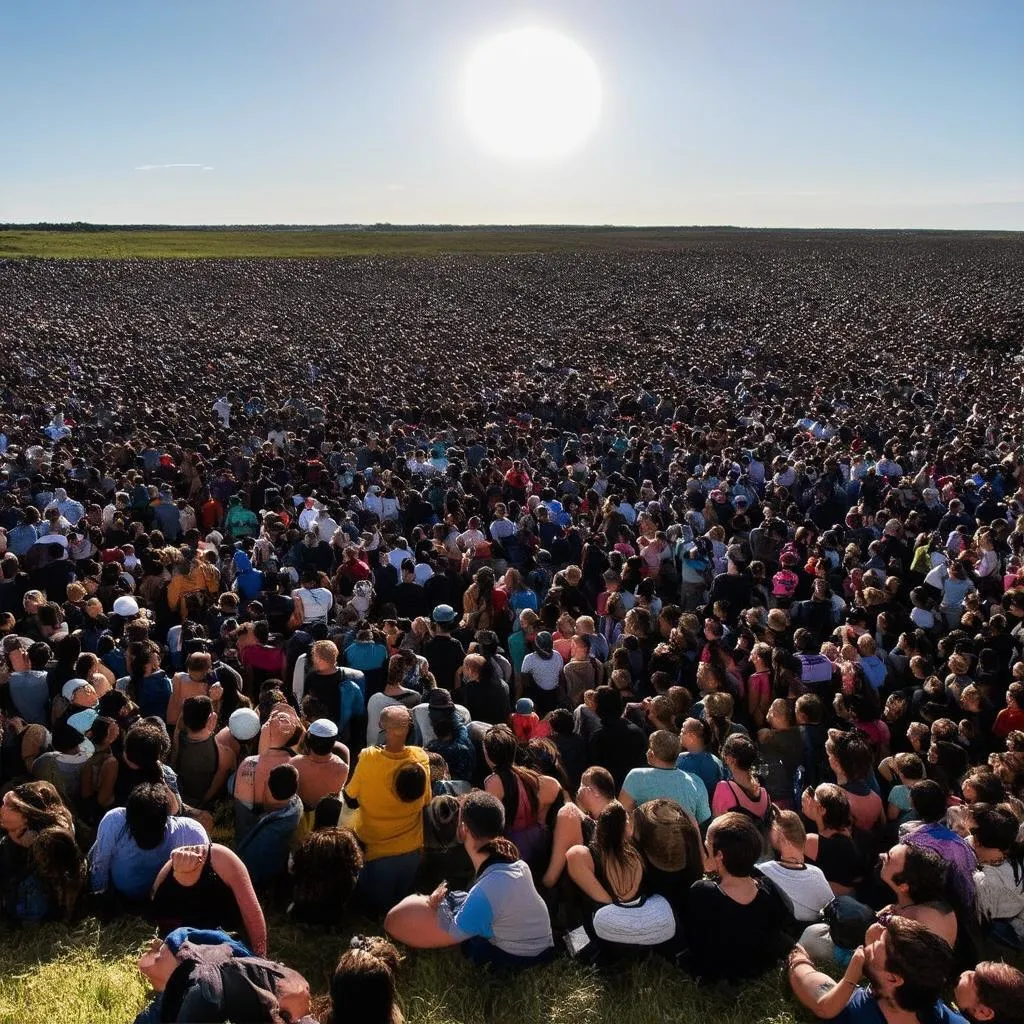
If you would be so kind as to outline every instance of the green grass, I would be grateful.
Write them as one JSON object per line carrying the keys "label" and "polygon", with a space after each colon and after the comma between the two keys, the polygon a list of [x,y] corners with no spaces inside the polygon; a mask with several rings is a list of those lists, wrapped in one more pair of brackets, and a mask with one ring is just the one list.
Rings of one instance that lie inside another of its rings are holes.
{"label": "green grass", "polygon": [[445,254],[466,254],[484,256],[571,251],[592,252],[606,251],[706,249],[709,244],[776,245],[785,238],[819,245],[838,242],[847,246],[852,239],[873,243],[882,236],[891,242],[922,236],[935,242],[972,240],[989,241],[1021,236],[1008,233],[788,231],[729,228],[621,228],[527,227],[522,229],[476,228],[446,230],[414,229],[376,230],[320,229],[277,230],[187,229],[56,231],[0,227],[0,257],[37,257],[66,259],[299,257],[434,257]]}
{"label": "green grass", "polygon": [[706,238],[707,232],[534,230],[514,231],[461,230],[451,231],[278,231],[186,230],[67,232],[0,229],[0,257],[97,258],[181,258],[435,256],[448,253],[491,255],[576,250],[676,247],[687,239]]}
{"label": "green grass", "polygon": [[[617,974],[601,973],[563,959],[513,979],[471,968],[456,951],[409,954],[398,976],[402,1006],[409,1024],[599,1024],[657,1024],[680,1021],[712,1021],[716,1024],[793,1024],[798,1008],[789,996],[781,970],[743,988],[698,988],[683,974],[656,959],[635,964]],[[130,919],[100,926],[91,918],[72,930],[55,924],[0,933],[0,1024],[129,1024],[145,1003],[148,991],[134,964],[139,951],[153,933],[146,923]],[[316,994],[323,994],[329,976],[353,929],[333,934],[296,926],[273,914],[268,921],[272,956],[304,971]]]}

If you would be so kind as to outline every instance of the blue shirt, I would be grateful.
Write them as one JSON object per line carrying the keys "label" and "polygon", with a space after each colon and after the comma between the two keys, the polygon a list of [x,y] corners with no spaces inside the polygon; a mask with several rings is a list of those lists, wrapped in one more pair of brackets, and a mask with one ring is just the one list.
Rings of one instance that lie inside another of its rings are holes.
{"label": "blue shirt", "polygon": [[859,663],[864,672],[865,676],[870,684],[876,691],[881,689],[884,685],[887,673],[887,669],[883,660],[876,655],[869,655],[861,658]]}
{"label": "blue shirt", "polygon": [[639,805],[652,800],[662,798],[674,800],[693,816],[699,824],[709,820],[711,815],[707,790],[700,777],[678,768],[641,767],[630,770],[625,778],[622,789]]}
{"label": "blue shirt", "polygon": [[676,767],[701,779],[704,783],[709,801],[715,788],[719,782],[728,778],[727,772],[721,760],[715,755],[706,751],[701,752],[682,752],[677,761]]}
{"label": "blue shirt", "polygon": [[11,701],[19,715],[29,724],[49,725],[50,695],[46,671],[29,669],[11,674],[9,681],[9,693]]}
{"label": "blue shirt", "polygon": [[[858,988],[844,1009],[832,1020],[844,1024],[886,1024],[886,1018],[879,1007],[876,997],[867,988]],[[924,1024],[967,1024],[967,1020],[940,1000],[928,1011],[918,1014],[919,1020]]]}
{"label": "blue shirt", "polygon": [[146,898],[160,870],[174,849],[189,845],[207,845],[210,841],[205,829],[196,820],[171,816],[168,820],[163,839],[154,849],[143,850],[138,846],[127,828],[125,808],[113,808],[105,814],[99,825],[95,842],[89,854],[91,890],[95,892],[104,892],[111,888],[130,899],[142,899]]}

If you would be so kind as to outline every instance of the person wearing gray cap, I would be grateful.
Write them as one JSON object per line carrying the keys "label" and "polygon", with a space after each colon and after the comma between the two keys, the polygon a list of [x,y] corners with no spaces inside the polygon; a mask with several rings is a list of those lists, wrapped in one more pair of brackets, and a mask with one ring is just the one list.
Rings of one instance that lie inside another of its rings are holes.
{"label": "person wearing gray cap", "polygon": [[457,620],[456,612],[451,606],[442,604],[433,609],[432,617],[432,637],[424,644],[422,653],[426,657],[437,686],[450,691],[454,689],[456,674],[463,663],[465,650],[461,642],[451,635]]}

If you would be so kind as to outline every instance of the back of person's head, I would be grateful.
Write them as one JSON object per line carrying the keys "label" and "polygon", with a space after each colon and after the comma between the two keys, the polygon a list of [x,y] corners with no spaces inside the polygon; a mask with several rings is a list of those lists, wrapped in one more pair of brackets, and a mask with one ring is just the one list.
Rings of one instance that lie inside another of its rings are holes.
{"label": "back of person's head", "polygon": [[617,791],[614,779],[610,772],[605,768],[600,766],[591,766],[584,771],[581,778],[581,785],[590,787],[606,799],[610,800],[615,798]]}
{"label": "back of person's head", "polygon": [[939,822],[945,818],[947,810],[947,804],[946,795],[941,786],[934,780],[925,779],[913,784],[910,789],[910,798],[913,809],[917,817],[927,823]]}
{"label": "back of person's head", "polygon": [[695,880],[703,873],[702,843],[699,831],[692,817],[686,813],[676,801],[663,798],[656,798],[637,806],[634,816],[635,841],[642,854],[650,865],[662,871],[674,873],[684,872]]}
{"label": "back of person's head", "polygon": [[186,698],[182,705],[181,717],[184,727],[190,732],[199,732],[206,727],[210,716],[213,712],[212,700],[207,695],[198,695]]}
{"label": "back of person's head", "polygon": [[397,1005],[395,974],[401,962],[401,958],[394,946],[384,938],[356,936],[351,940],[350,947],[341,957],[330,982],[331,1013],[325,1024],[341,1024],[345,1021],[357,1020],[363,1024],[400,1024],[402,1017]]}
{"label": "back of person's head", "polygon": [[476,839],[486,841],[498,838],[505,829],[505,817],[503,805],[497,797],[483,791],[473,790],[463,799],[460,820],[465,829]]}
{"label": "back of person's head", "polygon": [[276,765],[270,772],[267,781],[268,790],[273,798],[278,801],[288,801],[298,793],[299,777],[297,769],[289,763]]}
{"label": "back of person's head", "polygon": [[[975,966],[973,978],[980,1007],[972,1007],[971,1019],[975,1021],[990,1020],[995,1024],[1019,1024],[1024,1021],[1024,973],[1015,967],[1000,961],[982,961]],[[960,1002],[958,989],[958,1005],[963,1013],[966,1009]],[[977,1013],[979,1009],[988,1010],[991,1015]]]}
{"label": "back of person's head", "polygon": [[852,823],[852,813],[848,797],[845,791],[837,785],[832,783],[822,783],[814,790],[814,800],[821,808],[823,813],[822,826],[829,829],[842,830],[849,828]]}
{"label": "back of person's head", "polygon": [[901,779],[911,782],[921,781],[926,777],[925,765],[918,755],[908,752],[901,752],[894,757],[895,768]]}
{"label": "back of person's head", "polygon": [[171,793],[163,783],[147,783],[136,785],[129,795],[126,805],[125,819],[126,827],[138,847],[143,850],[155,849],[163,840],[171,813],[172,799]]}
{"label": "back of person's head", "polygon": [[399,799],[406,803],[412,803],[422,800],[427,790],[428,782],[428,776],[422,765],[414,762],[405,764],[395,773],[395,792]]}
{"label": "back of person's head", "polygon": [[545,719],[553,733],[559,735],[571,735],[574,733],[575,725],[571,712],[564,708],[558,708],[548,713]]}
{"label": "back of person's head", "polygon": [[760,832],[748,816],[735,812],[727,812],[714,820],[709,828],[707,836],[707,846],[713,857],[721,856],[722,868],[730,875],[737,877],[750,877],[761,854],[763,845]]}
{"label": "back of person's head", "polygon": [[318,802],[314,811],[313,831],[337,827],[341,819],[344,804],[338,796],[329,795],[322,798]]}
{"label": "back of person's head", "polygon": [[869,777],[873,768],[874,755],[871,746],[859,732],[849,732],[840,734],[829,741],[829,750],[833,752],[838,765],[849,781],[863,781]]}
{"label": "back of person's head", "polygon": [[975,803],[970,807],[970,834],[977,845],[990,849],[999,851],[1005,855],[1011,855],[1012,860],[1019,861],[1021,845],[1018,841],[1020,830],[1020,822],[1008,805],[995,805],[984,803]]}
{"label": "back of person's head", "polygon": [[595,700],[595,709],[597,715],[602,721],[621,717],[622,712],[622,701],[615,689],[606,685],[597,686]]}
{"label": "back of person's head", "polygon": [[732,759],[741,771],[751,771],[757,763],[758,759],[757,749],[748,736],[739,733],[735,733],[727,738],[722,747],[722,757]]}
{"label": "back of person's head", "polygon": [[52,653],[48,644],[40,641],[32,644],[27,651],[27,655],[31,669],[38,671],[44,670],[52,657]]}
{"label": "back of person's head", "polygon": [[651,755],[660,762],[674,764],[679,755],[680,749],[679,736],[675,733],[659,729],[652,733],[649,739],[649,747]]}
{"label": "back of person's head", "polygon": [[773,826],[785,841],[802,850],[806,839],[806,830],[800,815],[792,810],[776,810],[774,817]]}
{"label": "back of person's head", "polygon": [[894,1000],[900,1008],[910,1013],[922,1014],[932,1009],[948,983],[954,967],[954,951],[948,943],[919,922],[901,916],[891,915],[885,923],[885,971],[899,976],[901,982],[894,994]]}
{"label": "back of person's head", "polygon": [[167,753],[169,748],[166,732],[159,724],[148,719],[144,719],[131,726],[124,739],[123,750],[125,758],[137,767],[144,770],[154,768]]}

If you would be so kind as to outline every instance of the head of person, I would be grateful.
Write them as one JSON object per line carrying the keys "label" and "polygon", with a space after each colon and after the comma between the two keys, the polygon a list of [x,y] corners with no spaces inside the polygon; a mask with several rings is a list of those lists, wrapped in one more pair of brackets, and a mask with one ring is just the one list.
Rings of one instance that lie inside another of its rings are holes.
{"label": "head of person", "polygon": [[708,872],[724,877],[749,878],[762,852],[762,839],[759,831],[749,816],[730,811],[714,819],[708,830],[705,842],[705,867]]}
{"label": "head of person", "polygon": [[388,748],[397,749],[404,747],[411,723],[411,713],[407,708],[401,705],[390,705],[381,712],[379,726],[385,737],[385,742]]}
{"label": "head of person", "polygon": [[949,981],[954,967],[954,953],[949,944],[920,923],[898,915],[889,915],[884,924],[870,927],[864,948],[865,956],[864,970],[878,998],[890,1000],[905,1012],[923,1015],[933,1007]]}
{"label": "head of person", "polygon": [[197,733],[216,723],[216,716],[211,699],[205,695],[199,695],[186,698],[182,706],[181,718],[184,728],[190,733]]}
{"label": "head of person", "polygon": [[847,794],[841,787],[832,783],[823,783],[814,789],[807,807],[808,815],[815,823],[819,829],[834,831],[844,831],[852,827],[852,812]]}
{"label": "head of person", "polygon": [[728,737],[722,747],[721,755],[723,761],[734,773],[738,771],[745,773],[751,772],[757,763],[758,759],[757,749],[749,737],[742,734],[736,733]]}
{"label": "head of person", "polygon": [[806,834],[806,830],[799,814],[791,810],[777,810],[774,816],[770,832],[770,839],[773,850],[781,856],[797,856],[802,860]]}
{"label": "head of person", "polygon": [[[316,920],[324,922],[335,920],[343,913],[354,888],[363,863],[362,851],[352,831],[335,825],[316,827],[295,849],[292,855],[293,898],[298,918],[307,919],[311,910]],[[322,800],[317,808],[317,815],[326,816],[327,808],[321,813]]]}
{"label": "head of person", "polygon": [[945,899],[947,890],[947,865],[940,855],[929,849],[917,846],[898,844],[881,854],[881,880],[894,891],[903,902],[918,903]]}
{"label": "head of person", "polygon": [[497,854],[510,859],[517,859],[518,853],[513,843],[502,837],[505,827],[505,811],[502,802],[492,794],[474,790],[463,799],[457,833],[457,837],[471,856]]}
{"label": "head of person", "polygon": [[967,1019],[977,1024],[988,1022],[995,1024],[1021,1024],[1024,1020],[1024,973],[1015,967],[1000,961],[984,961],[977,964],[974,969],[963,972],[959,978],[954,991],[954,998],[958,1009]]}
{"label": "head of person", "polygon": [[71,828],[72,818],[55,787],[48,782],[36,781],[16,785],[5,793],[0,804],[0,829],[17,842],[31,840],[47,828],[58,827]]}
{"label": "head of person", "polygon": [[163,842],[169,820],[171,816],[172,796],[166,785],[162,783],[150,783],[146,782],[136,786],[129,795],[126,806],[125,823],[131,837],[141,850],[155,849]]}
{"label": "head of person", "polygon": [[655,767],[674,767],[680,752],[680,742],[677,734],[663,729],[657,729],[649,736],[647,758],[648,764]]}
{"label": "head of person", "polygon": [[910,789],[910,799],[916,817],[926,823],[935,823],[944,819],[947,812],[947,802],[946,795],[942,788],[935,780],[925,779],[913,784]]}
{"label": "head of person", "polygon": [[402,959],[395,947],[385,939],[377,936],[357,936],[351,940],[348,950],[343,953],[331,978],[329,986],[331,1009],[328,1016],[322,1016],[323,1024],[338,1024],[350,1020],[357,1020],[366,1024],[402,1024],[403,1017],[398,1006],[395,976]]}
{"label": "head of person", "polygon": [[599,766],[588,767],[583,773],[577,795],[576,802],[579,807],[592,817],[596,817],[607,804],[616,797],[616,788],[614,779],[608,770]]}
{"label": "head of person", "polygon": [[662,872],[691,876],[695,881],[703,872],[703,851],[700,833],[692,817],[686,813],[676,801],[663,798],[658,798],[643,803],[635,809],[633,820],[635,842],[648,865]]}
{"label": "head of person", "polygon": [[272,798],[279,803],[284,803],[291,800],[298,793],[299,779],[298,771],[293,764],[287,763],[275,766],[267,776],[267,788]]}

